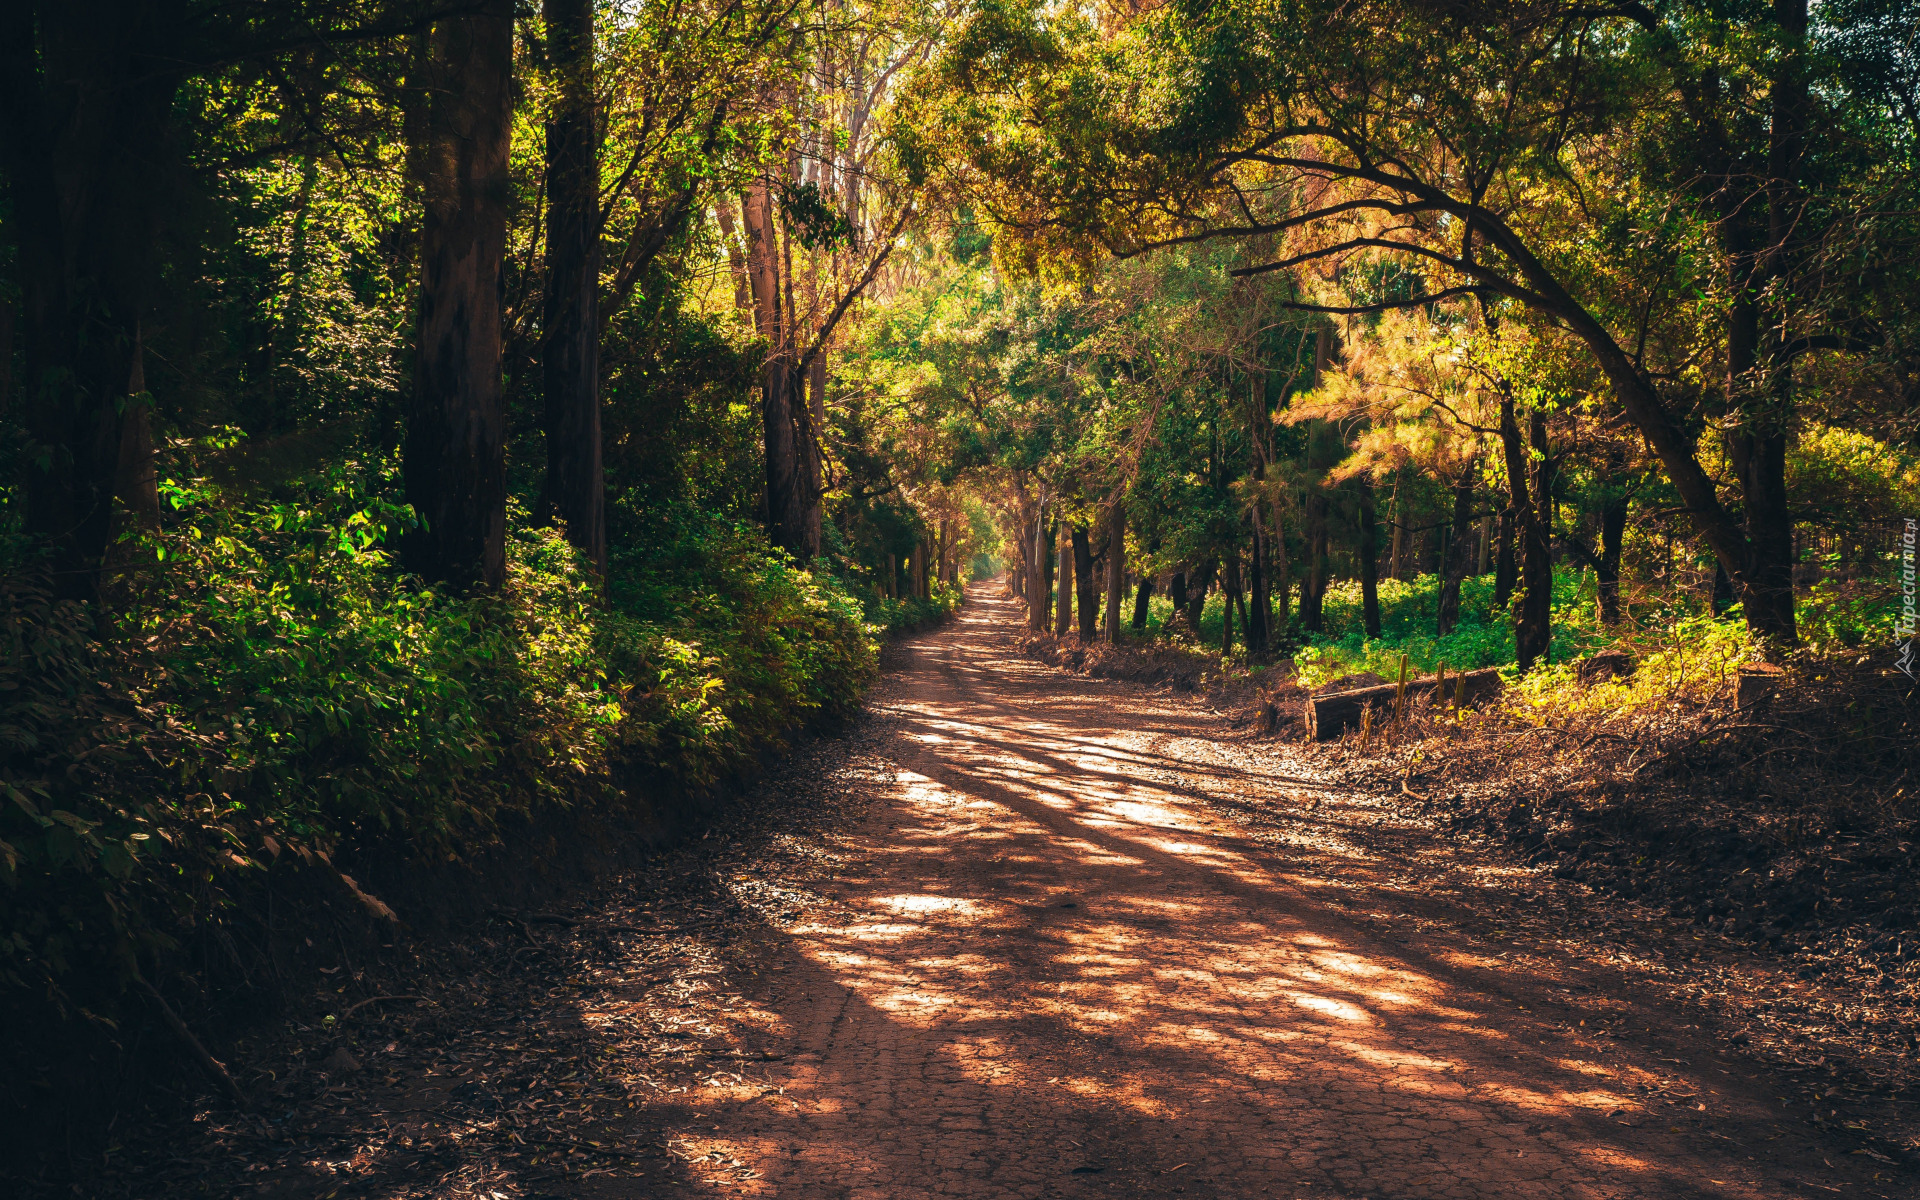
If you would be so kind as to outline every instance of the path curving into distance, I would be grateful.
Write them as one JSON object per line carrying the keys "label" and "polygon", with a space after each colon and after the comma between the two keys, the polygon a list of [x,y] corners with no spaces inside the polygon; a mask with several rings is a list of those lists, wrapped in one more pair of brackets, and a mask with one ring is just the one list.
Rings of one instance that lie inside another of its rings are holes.
{"label": "path curving into distance", "polygon": [[[895,1200],[913,1197],[1741,1197],[1906,1195],[1913,1182],[1815,1137],[1780,1111],[1760,1067],[1728,1056],[1676,1014],[1612,998],[1587,975],[1508,965],[1499,947],[1411,914],[1418,901],[1370,862],[1338,798],[1288,772],[1284,749],[1221,745],[1222,718],[1192,698],[1066,675],[1016,654],[1017,603],[977,598],[953,624],[907,644],[873,705],[891,729],[873,801],[828,892],[851,917],[797,921],[758,965],[774,988],[731,1032],[784,1056],[730,1090],[726,1080],[641,1118],[689,1164],[657,1182],[661,1193]],[[1617,1036],[1601,1038],[1578,1022],[1609,1012]],[[581,1194],[633,1195],[634,1181],[608,1181]],[[1357,920],[1367,908],[1408,919]]]}

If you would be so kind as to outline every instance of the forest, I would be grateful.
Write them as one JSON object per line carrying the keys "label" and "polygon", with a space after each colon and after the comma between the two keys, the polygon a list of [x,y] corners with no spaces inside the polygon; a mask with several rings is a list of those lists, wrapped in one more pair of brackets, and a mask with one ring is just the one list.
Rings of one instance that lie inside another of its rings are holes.
{"label": "forest", "polygon": [[[389,1036],[400,1002],[579,951],[566,987],[640,919],[555,915],[616,878],[633,913],[675,894],[636,865],[808,839],[741,796],[811,796],[853,765],[765,784],[909,711],[942,731],[885,736],[1033,755],[1028,774],[1070,771],[1073,720],[1104,744],[1253,745],[1226,770],[1276,812],[1289,779],[1389,798],[1456,852],[1627,900],[1757,955],[1814,955],[1777,970],[1844,997],[1794,1054],[1862,1054],[1858,1093],[1908,1103],[1920,1010],[1913,694],[1920,494],[1920,10],[1904,0],[1512,0],[1482,5],[1384,0],[158,0],[24,1],[0,9],[0,1097],[9,1179],[26,1194],[253,1195],[134,1143],[189,1111],[298,1112],[281,1054],[321,1102]],[[260,1194],[484,1195],[475,1109],[384,1167],[283,1168]],[[565,1194],[601,1145],[582,1128],[550,1140],[493,1198]],[[1858,1194],[1897,1194],[1920,1138],[1896,1121],[1863,1145]],[[887,750],[896,771],[952,790],[974,768]],[[1022,696],[1005,714],[949,690],[961,676]],[[1524,1181],[1460,1165],[1471,1195],[1515,1195]],[[1429,1195],[1394,1174],[1324,1184]],[[958,825],[944,854],[1003,861]],[[776,886],[741,857],[714,886]],[[754,1195],[832,1195],[801,1173]],[[1076,805],[1103,791],[1098,772],[1060,782]],[[982,1182],[928,1195],[1027,1194]],[[1256,1194],[1225,1174],[1197,1192]]]}

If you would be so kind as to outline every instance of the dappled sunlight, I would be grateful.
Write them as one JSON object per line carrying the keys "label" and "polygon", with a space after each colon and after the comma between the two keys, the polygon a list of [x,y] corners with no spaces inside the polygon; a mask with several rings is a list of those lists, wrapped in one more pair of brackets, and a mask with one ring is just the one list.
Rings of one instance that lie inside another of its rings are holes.
{"label": "dappled sunlight", "polygon": [[806,1180],[827,1161],[872,1163],[873,1196],[914,1194],[934,1164],[963,1164],[933,1195],[1024,1195],[1082,1165],[1114,1194],[1160,1194],[1184,1187],[1215,1195],[1304,1194],[1594,1196],[1663,1189],[1758,1197],[1757,1185],[1714,1185],[1679,1142],[1624,1144],[1616,1070],[1500,995],[1502,986],[1531,984],[1520,964],[1444,943],[1416,953],[1317,905],[1305,883],[1365,887],[1377,867],[1348,838],[1352,814],[1320,793],[1306,806],[1296,777],[1241,774],[1227,801],[1285,824],[1286,837],[1266,847],[1201,803],[1220,770],[1164,715],[1092,737],[1089,727],[1111,715],[1075,696],[1020,699],[1013,673],[946,673],[895,710],[905,739],[882,802],[870,817],[859,867],[836,880],[836,903],[787,929],[807,994],[834,999],[793,1033],[801,1061],[781,1071],[781,1103],[759,1106],[765,1130],[711,1147],[777,1179]]}

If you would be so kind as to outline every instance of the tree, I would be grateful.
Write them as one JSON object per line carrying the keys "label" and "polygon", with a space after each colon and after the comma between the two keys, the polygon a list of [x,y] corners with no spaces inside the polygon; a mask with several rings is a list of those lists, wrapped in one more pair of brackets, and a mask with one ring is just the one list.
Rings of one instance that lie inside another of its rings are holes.
{"label": "tree", "polygon": [[58,588],[66,597],[95,598],[114,524],[115,475],[150,476],[152,414],[141,399],[129,403],[129,380],[153,355],[162,313],[179,316],[202,306],[191,292],[219,248],[205,222],[218,171],[325,147],[350,156],[391,128],[399,82],[409,63],[403,48],[446,3],[422,0],[367,4],[352,0],[317,0],[239,7],[194,0],[142,3],[108,0],[93,5],[17,3],[0,10],[0,169],[9,203],[4,226],[18,253],[20,370],[16,406],[29,443],[22,457],[22,528],[45,549]]}
{"label": "tree", "polygon": [[[1297,304],[1327,314],[1381,312],[1476,293],[1564,330],[1579,342],[1663,467],[1701,535],[1732,579],[1753,633],[1785,644],[1796,640],[1791,591],[1783,582],[1791,539],[1780,483],[1785,433],[1792,420],[1785,373],[1798,354],[1871,345],[1878,336],[1866,311],[1804,303],[1809,230],[1845,210],[1831,186],[1823,209],[1809,185],[1806,135],[1817,102],[1843,117],[1844,82],[1814,92],[1806,9],[1795,0],[1740,15],[1740,40],[1725,38],[1722,18],[1689,8],[1598,10],[1569,1],[1466,12],[1381,1],[1359,4],[1257,2],[1227,6],[1168,5],[1104,42],[1088,26],[1008,5],[980,11],[959,34],[911,112],[908,158],[1024,239],[1027,261],[1069,260],[1097,246],[1125,256],[1203,239],[1267,240],[1274,253],[1240,272],[1318,272],[1324,295]],[[1769,232],[1751,243],[1728,243],[1730,271],[1712,283],[1729,373],[1717,386],[1740,498],[1730,503],[1704,462],[1692,415],[1702,323],[1688,266],[1700,250],[1755,221]],[[1683,185],[1650,164],[1685,162],[1665,135],[1689,104],[1698,130],[1722,129],[1732,150]],[[1349,294],[1385,259],[1420,270],[1426,287],[1407,297]]]}
{"label": "tree", "polygon": [[486,0],[473,15],[444,18],[434,24],[429,74],[431,94],[424,126],[425,217],[422,228],[419,324],[413,397],[405,444],[406,495],[422,522],[407,542],[409,568],[432,582],[496,588],[505,578],[505,415],[501,384],[501,276],[505,250],[513,72],[513,8],[510,0]]}
{"label": "tree", "polygon": [[546,282],[541,342],[547,462],[542,508],[564,524],[569,540],[604,574],[608,566],[600,391],[600,245],[601,241],[600,146],[596,98],[594,0],[545,0],[543,9],[548,60],[555,82],[553,108],[546,124]]}

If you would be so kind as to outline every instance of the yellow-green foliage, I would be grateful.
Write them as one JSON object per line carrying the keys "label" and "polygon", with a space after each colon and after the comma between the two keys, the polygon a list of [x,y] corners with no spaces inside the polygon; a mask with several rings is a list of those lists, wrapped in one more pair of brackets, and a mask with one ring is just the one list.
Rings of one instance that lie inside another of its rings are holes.
{"label": "yellow-green foliage", "polygon": [[1819,425],[1800,432],[1787,456],[1788,491],[1796,503],[1829,518],[1843,514],[1850,525],[1866,520],[1886,520],[1920,515],[1920,458],[1861,433]]}
{"label": "yellow-green foliage", "polygon": [[1638,667],[1632,675],[1582,687],[1577,681],[1577,660],[1539,668],[1516,681],[1504,695],[1506,705],[1517,713],[1544,716],[1548,710],[1566,713],[1619,714],[1644,711],[1682,700],[1705,701],[1722,692],[1742,664],[1761,660],[1742,622],[1700,614],[1683,617],[1669,627],[1631,631],[1620,640],[1637,654]]}

